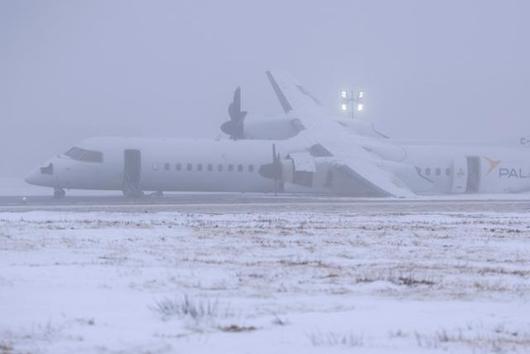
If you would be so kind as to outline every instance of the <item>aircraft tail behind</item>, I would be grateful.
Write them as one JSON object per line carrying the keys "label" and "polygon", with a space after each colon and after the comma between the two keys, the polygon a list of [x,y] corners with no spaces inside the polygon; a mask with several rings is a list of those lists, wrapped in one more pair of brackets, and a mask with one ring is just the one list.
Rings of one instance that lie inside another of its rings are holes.
{"label": "aircraft tail behind", "polygon": [[524,136],[526,137],[521,137],[519,140],[521,146],[525,147],[530,148],[530,136]]}

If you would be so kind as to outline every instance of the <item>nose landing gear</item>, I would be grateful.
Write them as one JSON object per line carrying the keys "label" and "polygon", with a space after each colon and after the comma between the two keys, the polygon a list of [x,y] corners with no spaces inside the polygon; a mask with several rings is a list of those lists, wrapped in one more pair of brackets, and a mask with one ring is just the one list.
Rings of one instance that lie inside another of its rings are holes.
{"label": "nose landing gear", "polygon": [[54,193],[53,195],[54,199],[61,199],[65,197],[66,193],[64,189],[60,188],[56,188],[54,189]]}

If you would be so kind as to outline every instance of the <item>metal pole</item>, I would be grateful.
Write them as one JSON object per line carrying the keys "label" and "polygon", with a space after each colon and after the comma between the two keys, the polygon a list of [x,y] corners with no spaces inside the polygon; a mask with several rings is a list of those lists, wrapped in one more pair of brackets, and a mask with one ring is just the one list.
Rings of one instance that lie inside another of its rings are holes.
{"label": "metal pole", "polygon": [[351,102],[351,110],[352,120],[356,119],[355,118],[355,103],[354,90],[352,89],[350,93],[351,94],[350,98]]}

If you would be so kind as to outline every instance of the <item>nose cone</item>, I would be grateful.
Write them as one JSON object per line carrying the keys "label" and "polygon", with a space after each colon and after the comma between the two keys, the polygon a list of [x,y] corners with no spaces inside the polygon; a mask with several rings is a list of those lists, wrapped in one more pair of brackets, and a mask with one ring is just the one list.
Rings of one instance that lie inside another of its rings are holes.
{"label": "nose cone", "polygon": [[39,168],[30,173],[25,179],[26,182],[30,184],[42,186],[52,186],[54,181],[53,179],[54,171],[54,165],[51,161],[48,165]]}
{"label": "nose cone", "polygon": [[24,179],[26,183],[34,185],[38,185],[40,184],[38,172],[37,171],[33,171],[28,175]]}

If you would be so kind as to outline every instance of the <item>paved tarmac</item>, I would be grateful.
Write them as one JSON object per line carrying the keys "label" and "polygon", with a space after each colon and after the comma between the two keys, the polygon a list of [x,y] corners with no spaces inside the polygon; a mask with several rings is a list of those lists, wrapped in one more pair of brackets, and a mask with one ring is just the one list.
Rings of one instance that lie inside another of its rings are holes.
{"label": "paved tarmac", "polygon": [[66,211],[93,211],[126,212],[139,211],[148,212],[169,211],[192,212],[235,212],[246,213],[264,211],[295,211],[299,210],[308,211],[353,213],[448,212],[530,212],[530,195],[526,196],[517,195],[510,199],[505,196],[488,196],[428,197],[421,197],[413,199],[382,199],[378,198],[366,199],[322,196],[314,196],[295,194],[280,194],[276,196],[272,194],[220,193],[174,193],[161,196],[148,196],[138,199],[128,199],[118,195],[92,196],[68,196],[59,200],[46,196],[0,196],[0,212],[45,210]]}

